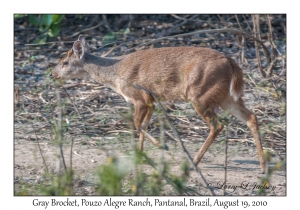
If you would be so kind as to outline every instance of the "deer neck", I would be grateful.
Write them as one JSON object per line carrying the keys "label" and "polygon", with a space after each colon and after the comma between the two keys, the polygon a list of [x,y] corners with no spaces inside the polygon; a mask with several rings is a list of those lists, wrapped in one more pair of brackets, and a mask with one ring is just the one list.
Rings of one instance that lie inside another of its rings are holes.
{"label": "deer neck", "polygon": [[84,62],[83,67],[85,71],[89,74],[91,78],[100,83],[113,89],[116,89],[116,80],[117,80],[119,76],[118,75],[119,64],[121,60],[119,59],[101,58],[88,53],[86,53]]}

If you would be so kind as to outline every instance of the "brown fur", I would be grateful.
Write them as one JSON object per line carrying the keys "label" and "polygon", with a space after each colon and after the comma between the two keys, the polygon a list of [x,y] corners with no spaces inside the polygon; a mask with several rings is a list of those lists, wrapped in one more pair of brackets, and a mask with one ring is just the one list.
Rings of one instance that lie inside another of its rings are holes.
{"label": "brown fur", "polygon": [[64,61],[68,59],[68,57],[72,56],[73,52],[74,51],[71,50],[67,51],[66,56],[61,59],[60,64],[63,64]]}
{"label": "brown fur", "polygon": [[[145,130],[151,118],[154,108],[153,104],[155,100],[149,93],[143,90],[135,88],[135,85],[139,85],[151,91],[161,100],[188,101],[192,103],[196,110],[210,126],[210,132],[207,139],[198,152],[194,159],[195,164],[198,164],[210,145],[221,131],[223,126],[218,120],[214,109],[219,106],[224,109],[229,111],[235,116],[245,122],[249,127],[255,139],[262,171],[264,168],[264,163],[262,157],[262,147],[255,115],[246,109],[241,98],[243,91],[243,74],[241,70],[234,60],[214,50],[207,48],[185,47],[176,47],[152,49],[138,51],[122,57],[118,57],[118,59],[97,57],[89,53],[88,47],[83,37],[80,37],[74,44],[72,48],[53,71],[52,76],[57,79],[66,78],[64,79],[80,78],[88,76],[100,83],[108,86],[123,96],[127,102],[133,103],[135,108],[134,121],[135,126],[138,131]],[[140,132],[139,149],[143,149],[144,134]]]}

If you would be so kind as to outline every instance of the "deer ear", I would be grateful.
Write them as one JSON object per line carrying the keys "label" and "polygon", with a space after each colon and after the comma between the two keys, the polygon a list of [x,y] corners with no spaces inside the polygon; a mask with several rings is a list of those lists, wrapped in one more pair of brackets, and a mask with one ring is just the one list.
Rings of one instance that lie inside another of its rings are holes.
{"label": "deer ear", "polygon": [[74,48],[72,48],[75,54],[78,58],[82,59],[82,58],[84,55],[84,46],[81,41],[78,40],[74,42],[73,47]]}
{"label": "deer ear", "polygon": [[78,40],[82,42],[82,44],[86,45],[84,44],[86,44],[84,36],[81,34],[80,36],[79,34]]}
{"label": "deer ear", "polygon": [[80,43],[82,43],[84,47],[84,51],[90,53],[90,51],[87,44],[85,39],[83,35],[79,35],[78,40],[82,42]]}

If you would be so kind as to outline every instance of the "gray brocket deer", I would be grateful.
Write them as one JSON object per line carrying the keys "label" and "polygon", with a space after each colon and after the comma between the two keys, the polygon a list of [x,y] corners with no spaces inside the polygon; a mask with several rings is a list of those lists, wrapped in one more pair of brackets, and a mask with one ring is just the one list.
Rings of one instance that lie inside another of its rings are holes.
{"label": "gray brocket deer", "polygon": [[[143,144],[145,136],[150,140],[145,131],[155,108],[154,104],[155,100],[149,92],[143,89],[136,88],[136,84],[151,91],[162,101],[170,100],[175,101],[183,101],[190,102],[193,106],[198,114],[206,121],[210,129],[209,135],[198,152],[196,154],[193,161],[197,165],[214,140],[224,127],[218,120],[215,110],[219,107],[230,112],[234,116],[243,122],[247,124],[254,137],[262,172],[264,172],[265,167],[262,155],[263,151],[256,116],[245,107],[242,99],[243,91],[243,74],[241,69],[234,60],[212,49],[196,47],[171,47],[142,50],[123,56],[115,58],[102,58],[91,54],[83,36],[79,36],[78,40],[74,42],[72,49],[68,51],[66,55],[55,68],[52,72],[53,79],[68,79],[89,77],[98,82],[109,87],[124,97],[127,102],[133,104],[135,109],[134,118],[134,124],[139,133],[138,148],[143,151]],[[158,145],[158,142],[151,142]]]}

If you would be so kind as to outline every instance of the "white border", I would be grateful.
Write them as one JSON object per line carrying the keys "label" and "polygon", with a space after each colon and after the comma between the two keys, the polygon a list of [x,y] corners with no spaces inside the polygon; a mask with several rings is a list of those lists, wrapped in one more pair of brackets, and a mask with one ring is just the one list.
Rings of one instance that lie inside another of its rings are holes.
{"label": "white border", "polygon": [[[164,1],[160,0],[144,1],[110,0],[112,1],[59,1],[55,0],[47,1],[18,1],[5,2],[6,5],[2,4],[1,26],[1,60],[3,65],[1,69],[2,73],[2,80],[0,83],[0,88],[2,100],[1,107],[1,129],[2,133],[1,161],[1,188],[0,193],[1,201],[1,208],[6,209],[18,208],[33,209],[32,200],[36,197],[14,197],[13,194],[13,13],[70,13],[74,14],[93,13],[97,14],[106,13],[125,13],[129,14],[134,13],[138,14],[143,13],[159,13],[163,14],[168,13],[204,13],[208,14],[227,13],[259,13],[263,14],[268,13],[287,13],[288,38],[287,77],[288,82],[287,87],[287,112],[288,116],[287,129],[287,158],[288,162],[287,167],[288,184],[287,189],[287,197],[217,197],[222,201],[235,199],[252,201],[257,200],[264,200],[268,201],[268,205],[265,209],[271,209],[290,206],[299,206],[298,201],[299,181],[296,177],[299,172],[298,159],[297,155],[300,147],[295,144],[299,144],[298,132],[299,100],[297,99],[300,95],[296,85],[300,77],[298,59],[299,61],[299,30],[299,17],[296,3],[270,0],[264,1],[259,0],[245,1],[236,0],[232,1],[202,1],[198,0],[191,1],[187,0],[183,1]],[[104,199],[100,197],[89,197],[91,200]],[[40,197],[38,198],[51,200],[51,197]],[[119,200],[128,199],[128,197],[118,197]],[[61,197],[58,199],[64,199],[67,197]],[[82,197],[75,197],[79,200]]]}

